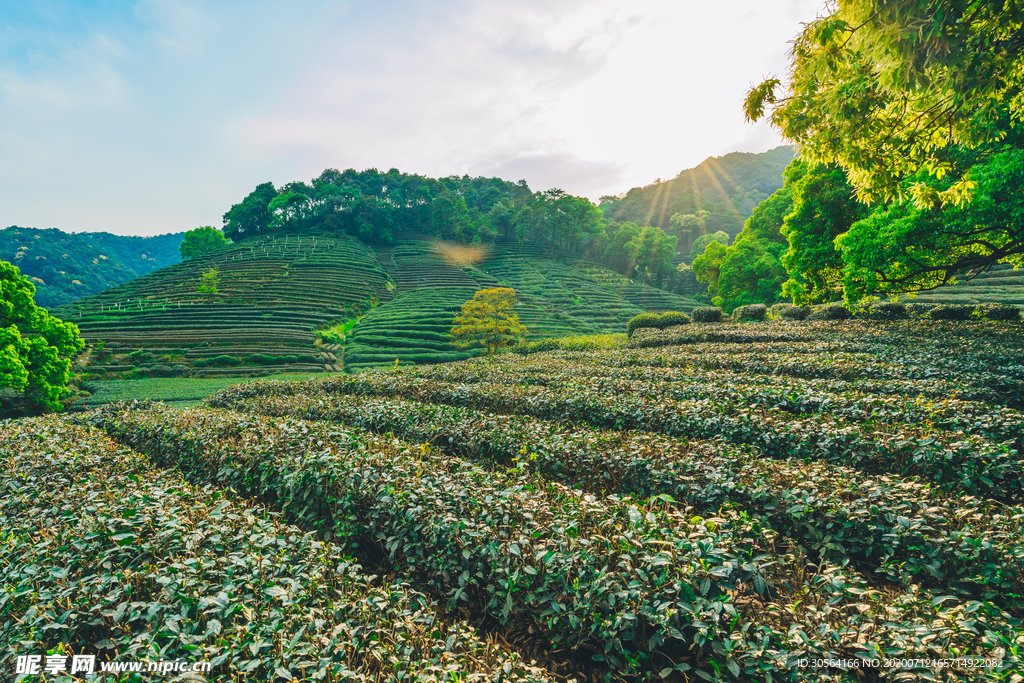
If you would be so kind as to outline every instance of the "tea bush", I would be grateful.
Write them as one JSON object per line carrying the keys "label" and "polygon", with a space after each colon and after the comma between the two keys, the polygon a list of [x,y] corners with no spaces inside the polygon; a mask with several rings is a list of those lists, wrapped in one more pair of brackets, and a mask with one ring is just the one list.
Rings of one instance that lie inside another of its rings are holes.
{"label": "tea bush", "polygon": [[660,314],[658,322],[661,329],[682,325],[690,324],[691,318],[685,313],[674,311],[668,311]]}
{"label": "tea bush", "polygon": [[973,305],[961,304],[941,304],[930,309],[928,313],[929,317],[935,320],[968,320],[974,312],[975,308]]}
{"label": "tea bush", "polygon": [[660,329],[659,314],[644,313],[633,317],[627,322],[627,337],[632,337],[635,330],[643,328],[656,328]]}
{"label": "tea bush", "polygon": [[991,320],[1006,321],[1015,321],[1020,319],[1020,310],[1017,306],[1006,304],[984,304],[977,307],[975,312],[980,316]]}
{"label": "tea bush", "polygon": [[769,317],[775,319],[803,320],[807,314],[807,308],[788,303],[776,303],[769,310]]}
{"label": "tea bush", "polygon": [[841,320],[849,319],[852,315],[848,309],[840,304],[829,304],[817,307],[806,317],[807,320],[814,321]]}
{"label": "tea bush", "polygon": [[875,302],[871,304],[868,310],[869,316],[874,319],[885,320],[894,320],[908,317],[907,307],[904,304],[896,302],[883,302]]}
{"label": "tea bush", "polygon": [[692,321],[700,323],[713,323],[722,321],[724,317],[724,313],[720,308],[714,307],[701,307],[691,310]]}
{"label": "tea bush", "polygon": [[[293,397],[246,399],[230,404],[232,410],[267,416],[323,420],[433,445],[457,456],[511,463],[594,493],[628,494],[644,498],[666,493],[707,516],[729,501],[742,502],[745,510],[769,522],[773,528],[802,539],[805,546],[833,561],[864,564],[865,571],[885,573],[888,580],[918,581],[979,598],[990,589],[1010,597],[1024,582],[1024,571],[1018,564],[1024,545],[1018,537],[1022,509],[969,498],[964,500],[941,495],[921,484],[896,482],[823,463],[790,463],[769,460],[715,441],[683,441],[645,433],[617,433],[559,425],[520,416],[486,413],[454,407],[355,396]],[[976,550],[964,554],[953,549],[964,544],[983,549],[986,565],[1000,568],[988,575],[969,575],[969,567],[979,560]],[[914,533],[891,534],[889,520],[900,516],[919,521]],[[969,517],[980,521],[970,532],[949,521]],[[861,497],[850,502],[842,490],[859,490]],[[816,530],[829,525],[834,530],[827,538]],[[845,489],[837,491],[830,482],[843,481]],[[1020,419],[1014,429],[1020,434]]]}
{"label": "tea bush", "polygon": [[[613,669],[627,675],[728,669],[749,680],[771,672],[772,679],[795,680],[797,657],[847,651],[864,632],[858,625],[874,624],[865,652],[884,644],[887,653],[908,657],[929,652],[1003,653],[1019,635],[1020,622],[994,605],[945,595],[935,620],[930,593],[918,598],[915,587],[878,599],[877,607],[863,603],[869,584],[849,569],[820,559],[816,572],[808,572],[770,528],[725,508],[709,519],[696,515],[667,498],[597,497],[546,481],[525,468],[485,470],[425,446],[413,447],[311,422],[204,411],[132,410],[130,406],[114,406],[86,418],[147,452],[164,465],[175,465],[199,480],[234,484],[240,493],[275,500],[285,517],[336,536],[376,544],[398,571],[446,594],[449,606],[464,605],[472,611],[488,610],[502,621],[528,619],[558,647],[584,645]],[[980,611],[985,616],[983,635],[939,627]],[[793,618],[781,621],[758,605],[759,594],[784,603]]]}
{"label": "tea bush", "polygon": [[737,321],[743,322],[762,321],[766,319],[767,315],[767,307],[763,304],[751,304],[744,306],[740,306],[733,311],[733,319]]}

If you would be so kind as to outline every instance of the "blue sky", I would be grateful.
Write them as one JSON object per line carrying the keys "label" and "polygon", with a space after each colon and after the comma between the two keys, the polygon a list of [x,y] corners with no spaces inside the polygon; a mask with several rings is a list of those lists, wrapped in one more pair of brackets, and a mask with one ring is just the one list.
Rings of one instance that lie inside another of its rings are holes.
{"label": "blue sky", "polygon": [[0,2],[0,228],[13,224],[70,231],[105,230],[121,234],[156,234],[221,223],[220,216],[259,183],[307,180],[327,168],[392,168],[433,176],[464,173],[526,180],[535,191],[555,187],[593,198],[672,176],[712,155],[769,149],[781,143],[768,126],[744,124],[740,107],[746,88],[768,74],[785,74],[787,42],[824,7],[820,0],[717,0],[545,1],[397,0],[271,3],[258,1]]}

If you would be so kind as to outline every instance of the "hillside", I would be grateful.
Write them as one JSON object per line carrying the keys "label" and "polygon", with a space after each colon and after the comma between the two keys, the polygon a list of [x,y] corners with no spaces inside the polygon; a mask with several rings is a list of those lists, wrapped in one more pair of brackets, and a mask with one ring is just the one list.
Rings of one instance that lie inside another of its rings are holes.
{"label": "hillside", "polygon": [[744,221],[751,215],[752,209],[783,185],[782,172],[795,156],[795,148],[788,146],[781,146],[761,154],[736,152],[719,157],[710,157],[695,168],[682,171],[675,178],[632,189],[620,197],[602,197],[601,208],[606,218],[619,221],[631,221],[641,225],[653,225],[669,231],[671,216],[677,213],[693,214],[700,210],[709,211],[705,232],[710,233],[722,230],[734,237],[741,231]]}
{"label": "hillside", "polygon": [[[490,248],[455,246],[413,233],[387,247],[372,248],[352,238],[306,233],[247,238],[194,261],[180,263],[55,310],[56,314],[77,324],[94,350],[84,361],[92,377],[257,375],[282,372],[354,371],[382,365],[434,363],[468,358],[480,352],[454,349],[446,337],[462,304],[481,288],[510,286],[520,294],[519,316],[533,338],[623,331],[629,318],[647,310],[692,310],[696,301],[633,282],[595,262],[504,239]],[[352,328],[341,343],[318,341],[317,330],[348,321]],[[204,274],[217,269],[217,293],[200,292]]]}
{"label": "hillside", "polygon": [[[164,376],[237,374],[236,365],[247,365],[251,371],[266,367],[281,372],[331,370],[336,358],[326,349],[315,348],[315,330],[337,320],[350,318],[369,309],[376,302],[389,298],[386,275],[379,266],[372,250],[354,239],[305,234],[252,238],[228,245],[206,256],[183,262],[55,310],[55,314],[78,324],[87,342],[104,345],[88,359],[90,373],[107,374],[140,370],[142,375]],[[216,292],[201,292],[203,274],[215,270],[218,281]]]}
{"label": "hillside", "polygon": [[184,232],[150,237],[124,236],[107,233],[66,233],[57,229],[41,229],[12,226],[0,231],[0,259],[14,263],[36,286],[35,302],[46,308],[52,308],[94,294],[180,261],[178,249]]}
{"label": "hillside", "polygon": [[992,270],[980,274],[972,280],[939,287],[933,290],[905,300],[909,302],[948,304],[1004,303],[1024,306],[1024,270],[1014,270],[1010,264],[997,264]]}

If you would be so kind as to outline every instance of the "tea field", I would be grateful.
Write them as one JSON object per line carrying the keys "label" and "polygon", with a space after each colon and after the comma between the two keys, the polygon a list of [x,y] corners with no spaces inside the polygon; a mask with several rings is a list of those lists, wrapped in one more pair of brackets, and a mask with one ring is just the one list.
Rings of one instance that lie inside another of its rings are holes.
{"label": "tea field", "polygon": [[[357,371],[379,367],[447,362],[471,358],[481,351],[454,348],[447,337],[459,308],[481,288],[509,286],[518,291],[517,313],[533,339],[620,332],[631,317],[649,310],[691,310],[698,302],[629,280],[587,259],[505,239],[488,248],[454,248],[454,257],[435,239],[409,232],[390,246],[373,248],[352,238],[306,231],[248,238],[55,309],[54,315],[77,324],[90,347],[77,368],[85,382],[196,377],[206,379],[268,376],[273,374]],[[216,270],[216,292],[203,291],[203,274]],[[336,331],[339,323],[348,323],[345,333]]]}
{"label": "tea field", "polygon": [[261,380],[223,388],[199,407],[180,410],[155,402],[122,402],[67,416],[5,422],[0,433],[3,473],[0,623],[6,667],[15,652],[61,648],[115,658],[209,657],[215,664],[210,680],[534,681],[822,681],[911,680],[1020,682],[1024,641],[1024,323],[909,319],[701,324],[638,332],[610,348],[577,347],[289,382]]}

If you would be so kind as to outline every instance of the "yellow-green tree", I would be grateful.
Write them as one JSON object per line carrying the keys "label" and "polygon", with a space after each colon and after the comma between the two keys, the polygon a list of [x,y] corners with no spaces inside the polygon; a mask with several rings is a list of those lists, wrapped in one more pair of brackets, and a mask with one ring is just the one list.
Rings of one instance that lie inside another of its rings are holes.
{"label": "yellow-green tree", "polygon": [[514,290],[507,288],[495,288],[477,291],[473,299],[463,304],[460,315],[456,319],[449,336],[453,345],[459,348],[469,348],[479,344],[487,348],[489,354],[494,354],[498,349],[507,347],[518,338],[526,334],[527,330],[520,322],[514,310],[516,299]]}
{"label": "yellow-green tree", "polygon": [[218,293],[220,280],[218,267],[212,267],[201,274],[199,292],[205,295],[208,300],[212,300],[214,296]]}

